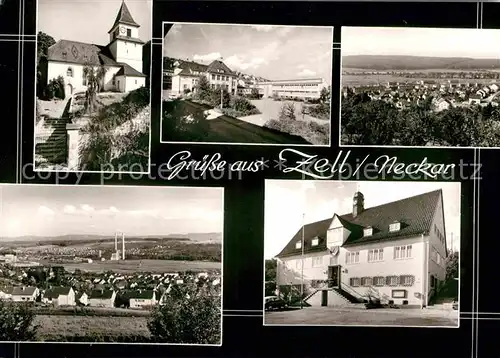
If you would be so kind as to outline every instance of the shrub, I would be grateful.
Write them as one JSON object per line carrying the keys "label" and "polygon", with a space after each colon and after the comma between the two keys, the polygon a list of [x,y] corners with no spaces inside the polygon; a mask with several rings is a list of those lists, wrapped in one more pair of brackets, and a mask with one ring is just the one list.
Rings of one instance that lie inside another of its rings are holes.
{"label": "shrub", "polygon": [[65,97],[65,87],[64,78],[61,76],[58,77],[50,80],[48,84],[45,88],[45,92],[44,95],[45,99],[50,100],[55,99],[53,98],[64,99]]}
{"label": "shrub", "polygon": [[295,108],[295,104],[292,102],[285,102],[281,107],[279,115],[279,119],[282,120],[296,120]]}
{"label": "shrub", "polygon": [[163,105],[162,128],[163,140],[186,141],[202,141],[208,137],[209,125],[203,110],[193,110],[189,111],[186,104],[178,100],[173,101],[165,101]]}
{"label": "shrub", "polygon": [[330,132],[330,128],[329,124],[320,124],[315,122],[299,121],[287,119],[281,120],[270,120],[263,126],[265,127],[293,135],[299,136],[311,143],[315,145],[325,145],[329,144]]}
{"label": "shrub", "polygon": [[160,342],[191,344],[219,344],[221,339],[221,301],[220,290],[212,286],[199,286],[196,284],[191,284],[180,286],[173,286],[172,290],[166,297],[165,303],[154,309],[148,325],[151,335],[155,341]]}
{"label": "shrub", "polygon": [[28,304],[7,303],[0,300],[0,339],[3,341],[26,341],[35,340],[38,328],[39,327],[33,324],[35,315]]}

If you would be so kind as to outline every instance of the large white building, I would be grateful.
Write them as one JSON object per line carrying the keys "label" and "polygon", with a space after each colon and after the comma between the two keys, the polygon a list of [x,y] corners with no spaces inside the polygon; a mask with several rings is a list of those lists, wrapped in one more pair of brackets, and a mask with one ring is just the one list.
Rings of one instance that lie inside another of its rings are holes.
{"label": "large white building", "polygon": [[280,80],[276,81],[260,82],[256,84],[264,98],[277,97],[287,99],[316,100],[320,98],[321,92],[324,88],[328,88],[328,85],[324,79],[320,78],[301,78],[303,79]]}
{"label": "large white building", "polygon": [[344,215],[336,215],[325,220],[304,225],[277,256],[278,264],[276,280],[280,291],[285,292],[292,289],[299,293],[301,286],[304,282],[305,302],[314,306],[330,306],[341,305],[357,302],[371,298],[398,305],[411,305],[426,306],[447,276],[445,264],[447,253],[443,207],[442,190],[431,192],[375,207],[365,208],[363,194],[355,192],[352,212]]}
{"label": "large white building", "polygon": [[119,10],[115,20],[109,32],[109,43],[105,46],[68,40],[60,40],[48,49],[46,69],[46,83],[61,76],[64,80],[66,97],[78,92],[85,91],[87,87],[87,79],[84,75],[84,66],[91,66],[96,69],[100,66],[104,67],[106,71],[102,85],[102,90],[109,91],[128,92],[145,86],[146,76],[143,72],[143,41],[139,39],[139,29],[140,25],[135,22],[124,1]]}

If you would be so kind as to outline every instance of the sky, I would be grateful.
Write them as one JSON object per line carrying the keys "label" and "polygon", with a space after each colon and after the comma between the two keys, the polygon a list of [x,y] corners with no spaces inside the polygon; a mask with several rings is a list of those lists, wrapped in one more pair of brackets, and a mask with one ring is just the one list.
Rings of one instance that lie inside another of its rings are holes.
{"label": "sky", "polygon": [[332,51],[333,31],[332,27],[307,27],[285,26],[255,25],[185,24],[175,23],[165,35],[164,42],[164,56],[182,59],[186,59],[207,65],[214,60],[222,57],[225,64],[234,71],[239,71],[272,80],[279,80],[318,77],[324,78],[327,83],[331,83]]}
{"label": "sky", "polygon": [[439,189],[443,189],[443,197],[446,235],[448,248],[451,248],[451,237],[453,236],[453,251],[459,251],[460,223],[460,184],[447,182],[399,182],[381,181],[359,182],[328,181],[294,180],[265,180],[265,229],[264,254],[266,259],[272,258],[280,252],[302,226],[304,212],[305,214],[304,223],[310,223],[330,218],[336,213],[340,215],[352,212],[352,202],[354,193],[358,190],[363,193],[365,200],[365,208],[372,207],[421,194]]}
{"label": "sky", "polygon": [[34,185],[0,185],[0,238],[10,238],[24,236],[56,236],[72,234],[77,235],[113,235],[117,231],[122,232],[126,235],[157,235],[222,232],[223,228],[223,189],[215,188],[147,187]]}
{"label": "sky", "polygon": [[[101,45],[107,45],[109,42],[109,36],[108,32],[111,28],[121,6],[122,0],[38,0],[38,23],[37,32],[41,31],[51,36],[57,41],[62,39]],[[142,25],[139,29],[139,38],[145,42],[151,40],[152,34],[151,22],[152,12],[152,0],[126,0],[125,2],[133,18],[137,24]]]}
{"label": "sky", "polygon": [[500,57],[500,30],[482,29],[449,29],[427,28],[388,28],[366,27],[341,27],[342,56],[353,55],[400,55],[438,57],[464,57],[480,59],[494,59]]}

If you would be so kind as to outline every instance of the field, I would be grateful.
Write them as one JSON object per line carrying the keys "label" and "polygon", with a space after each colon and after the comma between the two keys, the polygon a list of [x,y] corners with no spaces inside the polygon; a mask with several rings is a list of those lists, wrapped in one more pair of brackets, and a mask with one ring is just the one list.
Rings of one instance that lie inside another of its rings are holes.
{"label": "field", "polygon": [[163,273],[169,272],[192,271],[220,270],[222,265],[218,262],[198,261],[157,260],[126,260],[124,261],[104,261],[89,263],[65,263],[61,265],[68,271],[73,271],[76,269],[89,272],[100,272],[111,271],[119,273],[132,273],[140,271],[142,272]]}
{"label": "field", "polygon": [[84,337],[103,336],[112,337],[119,341],[119,337],[138,336],[149,337],[150,335],[147,325],[147,317],[106,317],[84,316],[39,315],[37,315],[33,324],[40,326],[38,336],[39,340],[65,341],[72,340],[70,337]]}

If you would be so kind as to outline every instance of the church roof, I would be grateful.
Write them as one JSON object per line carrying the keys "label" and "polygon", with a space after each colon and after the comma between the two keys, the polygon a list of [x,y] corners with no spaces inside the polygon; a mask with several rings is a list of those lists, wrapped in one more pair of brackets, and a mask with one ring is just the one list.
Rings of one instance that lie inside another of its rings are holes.
{"label": "church roof", "polygon": [[108,33],[112,31],[119,23],[123,24],[137,27],[141,26],[135,22],[127,6],[124,1],[123,1],[117,15],[113,25]]}
{"label": "church roof", "polygon": [[141,77],[146,77],[146,75],[136,70],[132,67],[129,65],[125,63],[119,63],[120,66],[122,66],[120,70],[116,73],[116,76],[122,76]]}
{"label": "church roof", "polygon": [[[349,246],[375,242],[395,240],[430,233],[432,222],[438,203],[442,198],[442,190],[437,190],[381,205],[365,209],[355,217],[350,213],[342,215],[337,215],[342,225],[351,232],[343,246]],[[292,256],[301,254],[303,248],[297,249],[295,245],[297,241],[301,241],[304,234],[304,252],[309,253],[327,250],[327,231],[334,217],[304,225],[276,257],[283,257]],[[396,221],[401,222],[401,230],[389,232],[389,225]],[[373,234],[369,236],[363,236],[363,228],[373,227]],[[319,245],[312,246],[312,242],[316,237]]]}

